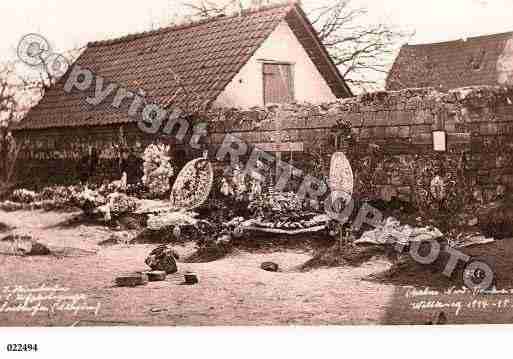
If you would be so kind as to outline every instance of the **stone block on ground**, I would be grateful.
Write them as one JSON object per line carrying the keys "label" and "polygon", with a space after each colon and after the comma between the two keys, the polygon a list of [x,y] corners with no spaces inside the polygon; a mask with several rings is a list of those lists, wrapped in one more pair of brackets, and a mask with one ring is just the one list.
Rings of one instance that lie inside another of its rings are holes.
{"label": "stone block on ground", "polygon": [[279,269],[279,265],[273,262],[263,262],[260,267],[264,270],[273,272],[277,272]]}
{"label": "stone block on ground", "polygon": [[184,276],[185,281],[184,284],[190,285],[197,284],[199,281],[197,275],[193,273],[185,273]]}
{"label": "stone block on ground", "polygon": [[162,281],[166,279],[166,277],[167,273],[164,271],[148,271],[143,273],[148,276],[148,280],[151,281]]}
{"label": "stone block on ground", "polygon": [[137,273],[133,272],[135,273],[128,273],[122,274],[116,277],[115,280],[116,285],[120,287],[134,287],[142,285],[145,285],[148,281],[148,277],[146,274],[142,273]]}

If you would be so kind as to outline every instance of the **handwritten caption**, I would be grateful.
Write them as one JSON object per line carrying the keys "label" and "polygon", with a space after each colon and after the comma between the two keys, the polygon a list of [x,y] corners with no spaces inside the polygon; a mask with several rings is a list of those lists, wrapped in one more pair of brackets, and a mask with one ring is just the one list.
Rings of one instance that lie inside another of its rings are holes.
{"label": "handwritten caption", "polygon": [[73,313],[75,315],[86,312],[93,313],[97,316],[101,306],[100,302],[91,305],[86,294],[74,293],[68,288],[57,285],[43,285],[33,287],[20,285],[8,286],[4,286],[0,293],[0,313],[10,313],[17,314],[26,313],[35,316],[39,314],[55,314],[59,312]]}
{"label": "handwritten caption", "polygon": [[440,310],[453,311],[456,316],[460,315],[464,310],[475,311],[487,311],[500,312],[513,310],[513,289],[495,289],[474,291],[465,287],[461,288],[452,287],[444,290],[437,290],[428,288],[418,289],[411,288],[406,290],[405,296],[409,301],[410,308],[417,311]]}

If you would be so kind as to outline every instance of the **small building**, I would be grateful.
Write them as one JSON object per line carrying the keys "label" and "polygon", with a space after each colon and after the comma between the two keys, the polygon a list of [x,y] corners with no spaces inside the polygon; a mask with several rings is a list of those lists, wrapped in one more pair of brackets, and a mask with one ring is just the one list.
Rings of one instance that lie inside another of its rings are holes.
{"label": "small building", "polygon": [[[20,154],[21,162],[25,164],[18,176],[24,180],[50,177],[53,182],[69,182],[77,178],[76,164],[85,157],[95,155],[104,168],[93,167],[89,158],[88,173],[97,172],[115,177],[120,173],[117,169],[119,140],[121,134],[130,147],[140,150],[153,140],[152,136],[140,131],[136,124],[142,112],[130,117],[131,99],[115,101],[116,91],[110,93],[98,104],[86,100],[111,85],[118,89],[123,88],[143,96],[146,103],[154,103],[165,109],[179,107],[186,110],[191,103],[198,103],[211,108],[247,108],[277,103],[306,102],[318,104],[353,96],[301,8],[297,4],[291,3],[247,11],[231,16],[221,16],[203,21],[180,25],[104,41],[91,42],[63,77],[47,91],[42,99],[14,129],[16,139],[25,145]],[[93,72],[96,81],[86,90],[66,91],[65,85],[73,69],[79,67]]]}
{"label": "small building", "polygon": [[389,73],[386,83],[386,90],[398,90],[410,88],[432,87],[440,91],[445,91],[461,87],[472,86],[480,86],[513,85],[513,31],[508,33],[496,34],[438,43],[411,45],[407,44],[402,47]]}

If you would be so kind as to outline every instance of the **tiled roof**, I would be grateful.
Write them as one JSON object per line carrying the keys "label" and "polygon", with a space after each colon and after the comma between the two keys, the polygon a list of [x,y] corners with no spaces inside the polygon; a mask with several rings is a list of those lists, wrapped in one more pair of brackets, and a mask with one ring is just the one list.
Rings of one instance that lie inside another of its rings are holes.
{"label": "tiled roof", "polygon": [[386,86],[387,90],[397,90],[406,88],[433,87],[443,91],[459,87],[485,85],[513,85],[513,32],[505,33],[470,38],[462,40],[439,43],[415,45],[404,45],[401,50],[389,74]]}
{"label": "tiled roof", "polygon": [[[245,12],[236,16],[225,16],[186,25],[170,27],[111,40],[90,43],[74,64],[89,69],[98,76],[102,76],[106,82],[114,82],[132,91],[143,90],[148,101],[164,106],[185,106],[193,99],[203,103],[212,103],[263,42],[283,20],[287,20],[296,34],[301,33],[303,38],[298,38],[334,92],[339,97],[348,97],[350,93],[341,76],[314,35],[310,34],[305,24],[297,25],[303,14],[297,5],[288,4]],[[100,105],[91,106],[85,100],[94,90],[94,82],[88,93],[75,90],[67,94],[63,88],[67,75],[47,91],[41,102],[29,112],[26,118],[17,125],[19,129],[78,126],[93,126],[134,121],[126,116],[131,100],[125,100],[119,110],[110,106],[116,90]]]}

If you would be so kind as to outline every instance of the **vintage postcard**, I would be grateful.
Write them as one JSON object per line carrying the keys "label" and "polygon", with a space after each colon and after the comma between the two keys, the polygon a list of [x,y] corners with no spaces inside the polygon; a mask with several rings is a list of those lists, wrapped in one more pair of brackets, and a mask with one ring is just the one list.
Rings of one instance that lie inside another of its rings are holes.
{"label": "vintage postcard", "polygon": [[[83,3],[4,0],[0,5],[0,327],[386,325],[504,324],[513,322],[513,34],[511,0],[402,1],[330,0],[279,1],[265,0],[165,0],[133,2],[91,0]],[[37,351],[37,344],[11,344],[7,351]]]}

